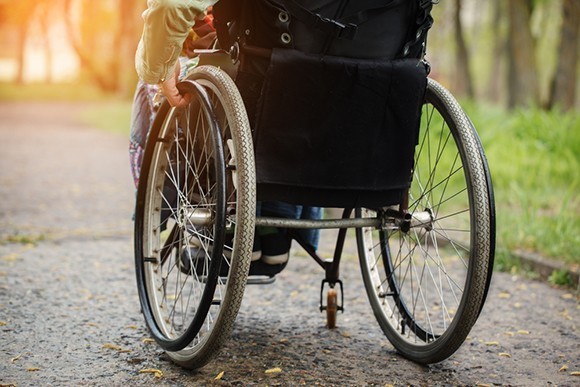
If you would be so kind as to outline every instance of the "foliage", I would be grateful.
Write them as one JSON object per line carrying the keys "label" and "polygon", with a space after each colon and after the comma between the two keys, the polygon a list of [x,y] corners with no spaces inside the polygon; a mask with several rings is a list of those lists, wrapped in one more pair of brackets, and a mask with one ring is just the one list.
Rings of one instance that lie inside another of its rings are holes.
{"label": "foliage", "polygon": [[[507,103],[509,94],[513,91],[509,82],[514,77],[507,74],[514,48],[521,48],[521,45],[508,46],[510,23],[514,22],[509,17],[508,6],[517,1],[490,0],[485,2],[474,0],[462,0],[462,17],[464,38],[468,47],[469,65],[473,79],[476,98],[489,101]],[[529,28],[533,41],[533,57],[522,63],[522,71],[527,70],[536,61],[538,89],[532,99],[539,99],[541,106],[551,108],[550,89],[557,74],[557,67],[562,58],[558,49],[564,26],[562,0],[535,0],[531,8],[532,12],[527,25],[515,27],[519,31]],[[433,10],[435,22],[429,34],[428,53],[427,57],[432,64],[433,71],[432,75],[445,85],[456,95],[462,91],[458,84],[461,63],[458,59],[453,18],[454,2],[440,2]],[[523,88],[530,82],[524,82]]]}
{"label": "foliage", "polygon": [[37,83],[32,83],[21,85],[10,83],[0,83],[0,101],[102,101],[111,98],[110,94],[105,93],[92,84],[86,83],[80,83],[76,84],[68,83],[51,84]]}
{"label": "foliage", "polygon": [[131,102],[126,100],[119,100],[99,104],[83,111],[80,116],[81,119],[92,126],[125,136],[128,140],[129,136],[131,111]]}
{"label": "foliage", "polygon": [[572,278],[569,271],[564,269],[560,270],[554,270],[548,279],[551,284],[561,286],[572,286],[573,284]]}
{"label": "foliage", "polygon": [[97,88],[94,84],[87,83],[73,84],[37,84],[17,85],[9,83],[0,83],[0,101],[63,101],[88,102],[83,108],[75,111],[79,118],[93,127],[124,135],[128,138],[131,112],[131,100],[118,98]]}
{"label": "foliage", "polygon": [[522,109],[510,114],[495,107],[470,104],[467,110],[479,131],[491,169],[496,198],[498,245],[511,250],[518,248],[537,251],[546,256],[558,258],[570,263],[580,263],[578,253],[580,249],[580,199],[577,194],[580,187],[580,120],[577,114],[571,113],[566,114],[555,111],[548,112],[537,109]]}

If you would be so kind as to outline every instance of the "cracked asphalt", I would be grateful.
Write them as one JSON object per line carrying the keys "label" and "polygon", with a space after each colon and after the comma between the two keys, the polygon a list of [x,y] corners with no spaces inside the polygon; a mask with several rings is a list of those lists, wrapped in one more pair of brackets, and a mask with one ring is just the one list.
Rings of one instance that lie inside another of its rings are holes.
{"label": "cracked asphalt", "polygon": [[[345,286],[345,312],[338,316],[338,329],[326,330],[324,316],[318,309],[321,270],[298,249],[293,250],[290,262],[273,285],[248,287],[231,339],[212,363],[197,371],[189,371],[173,365],[158,346],[150,342],[139,308],[132,262],[132,220],[134,193],[128,165],[127,138],[97,130],[75,119],[87,105],[70,103],[0,103],[0,386],[79,385],[165,385],[169,386],[220,385],[451,385],[580,386],[579,301],[575,293],[505,273],[495,273],[487,303],[468,339],[455,355],[441,363],[424,368],[397,355],[374,319],[363,288],[352,235],[348,240],[341,272]],[[322,253],[331,257],[333,231],[323,234]],[[266,373],[277,367],[280,372]]]}

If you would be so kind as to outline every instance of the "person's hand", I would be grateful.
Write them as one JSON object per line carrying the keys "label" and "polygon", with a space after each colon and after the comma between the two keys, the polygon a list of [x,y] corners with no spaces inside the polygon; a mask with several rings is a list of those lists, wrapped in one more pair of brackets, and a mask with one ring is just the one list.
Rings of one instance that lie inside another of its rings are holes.
{"label": "person's hand", "polygon": [[178,90],[176,86],[180,72],[180,66],[179,61],[177,61],[174,74],[166,79],[161,85],[161,89],[163,94],[171,106],[176,107],[184,107],[188,105],[190,101],[190,96],[186,94],[187,95],[181,95]]}

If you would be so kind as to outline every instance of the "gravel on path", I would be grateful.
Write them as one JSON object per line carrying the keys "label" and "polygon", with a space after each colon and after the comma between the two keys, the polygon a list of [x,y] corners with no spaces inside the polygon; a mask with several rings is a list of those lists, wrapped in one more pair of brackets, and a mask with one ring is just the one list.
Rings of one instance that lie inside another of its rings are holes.
{"label": "gravel on path", "polygon": [[[132,223],[133,189],[128,167],[127,139],[83,125],[74,118],[84,104],[0,103],[0,385],[34,386],[45,385],[317,385],[504,385],[531,386],[548,385],[571,386],[580,385],[579,299],[569,292],[505,273],[495,273],[487,303],[469,338],[454,356],[441,363],[424,368],[398,356],[376,323],[364,292],[352,234],[348,239],[342,269],[346,311],[338,316],[338,328],[329,331],[318,308],[322,271],[298,249],[293,250],[289,265],[271,286],[248,286],[232,337],[214,361],[198,371],[187,371],[172,364],[157,345],[151,342],[140,314],[132,262]],[[323,233],[322,254],[330,257],[334,232]],[[279,367],[279,372],[265,372]]]}

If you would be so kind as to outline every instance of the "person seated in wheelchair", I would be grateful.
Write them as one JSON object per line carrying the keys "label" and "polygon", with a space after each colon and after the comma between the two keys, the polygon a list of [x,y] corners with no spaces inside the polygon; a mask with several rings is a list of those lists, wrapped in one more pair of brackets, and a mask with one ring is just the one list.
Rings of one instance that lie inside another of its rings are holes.
{"label": "person seated in wheelchair", "polygon": [[[186,1],[148,1],[148,9],[142,14],[145,22],[143,34],[136,55],[136,67],[139,79],[133,105],[130,141],[130,163],[135,185],[137,187],[148,132],[154,119],[162,98],[166,99],[172,107],[185,107],[190,101],[188,95],[181,95],[176,87],[177,82],[185,77],[190,69],[197,65],[194,50],[209,48],[214,44],[216,36],[211,9],[216,0],[194,2]],[[291,237],[286,229],[270,227],[258,227],[255,234],[252,261],[259,260],[268,265],[282,265],[288,261],[291,242]],[[323,216],[321,207],[296,205],[278,201],[259,201],[257,205],[257,215],[301,219],[319,219]],[[314,250],[318,248],[319,234],[317,229],[300,230],[294,234]]]}

